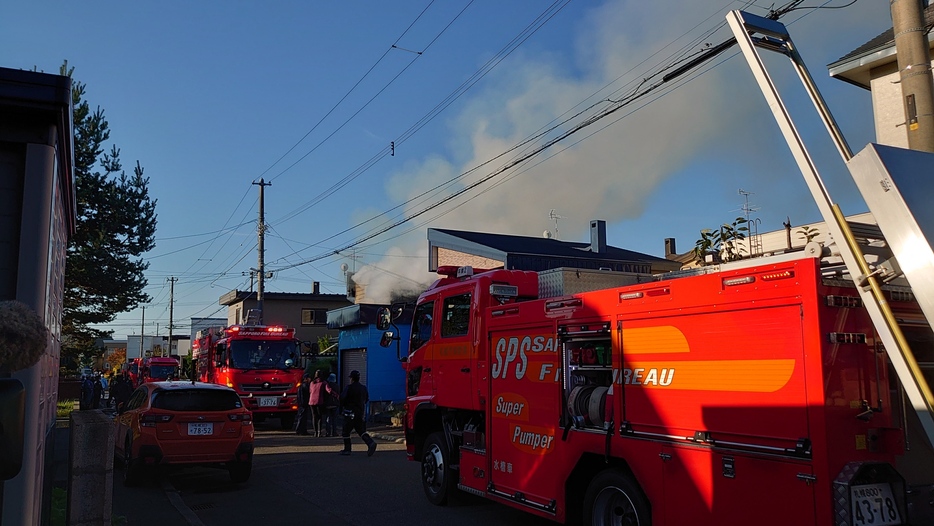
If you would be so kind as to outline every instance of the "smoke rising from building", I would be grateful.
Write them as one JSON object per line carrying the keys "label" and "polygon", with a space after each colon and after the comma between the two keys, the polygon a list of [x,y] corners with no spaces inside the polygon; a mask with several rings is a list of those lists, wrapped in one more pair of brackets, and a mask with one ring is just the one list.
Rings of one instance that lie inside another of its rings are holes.
{"label": "smoke rising from building", "polygon": [[[652,214],[673,214],[674,209],[646,210],[659,186],[706,160],[716,160],[716,170],[697,168],[697,177],[704,177],[703,187],[725,185],[724,192],[737,193],[729,176],[754,174],[763,193],[789,179],[804,186],[745,62],[738,56],[697,77],[687,75],[681,80],[685,85],[644,106],[640,101],[551,147],[526,163],[443,206],[444,216],[433,210],[413,223],[421,226],[379,250],[390,253],[367,272],[356,275],[376,290],[390,290],[406,281],[395,279],[395,285],[376,285],[383,279],[391,281],[401,274],[425,287],[437,276],[427,272],[426,259],[399,258],[399,254],[426,256],[426,227],[431,227],[537,236],[554,225],[548,210],[558,210],[562,241],[585,241],[590,219],[604,219],[610,225]],[[410,162],[389,176],[385,190],[393,204],[405,201],[512,148],[556,119],[560,120],[600,98],[589,98],[612,81],[631,89],[688,38],[665,50],[666,43],[697,26],[705,30],[723,20],[725,10],[711,16],[713,7],[703,2],[645,2],[613,1],[591,10],[576,33],[574,57],[524,54],[521,50],[497,68],[448,121],[450,152],[426,154],[420,162]],[[694,230],[733,219],[726,210],[706,211],[700,195],[696,205],[676,210]],[[780,202],[771,206],[782,217],[808,205],[797,187],[775,192]],[[508,162],[503,158],[455,183],[461,189]],[[725,27],[691,49],[719,43],[732,35]],[[826,34],[807,25],[820,23],[816,15],[792,28],[803,34]],[[436,195],[413,203],[405,211],[409,216],[440,198]],[[863,27],[841,10],[834,20]],[[601,92],[601,98],[623,97],[624,93]],[[625,241],[609,238],[609,244],[628,248]],[[658,236],[656,255],[661,255],[663,236]],[[709,65],[731,57],[734,49]],[[807,45],[822,45],[812,38]]]}

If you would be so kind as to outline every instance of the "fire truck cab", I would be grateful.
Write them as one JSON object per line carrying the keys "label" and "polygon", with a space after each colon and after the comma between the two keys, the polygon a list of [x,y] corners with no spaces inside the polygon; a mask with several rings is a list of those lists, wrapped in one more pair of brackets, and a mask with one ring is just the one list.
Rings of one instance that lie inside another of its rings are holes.
{"label": "fire truck cab", "polygon": [[147,382],[163,381],[179,377],[179,361],[172,357],[152,357],[143,359],[139,369],[139,384]]}
{"label": "fire truck cab", "polygon": [[141,358],[130,358],[124,366],[124,370],[131,383],[134,388],[140,386],[140,369],[143,359]]}
{"label": "fire truck cab", "polygon": [[199,331],[192,346],[192,355],[196,370],[195,377],[204,382],[221,384],[236,389],[246,407],[252,411],[255,420],[260,421],[268,417],[279,418],[283,428],[292,427],[298,409],[296,397],[304,371],[300,343],[294,336],[294,329],[280,326],[232,325],[227,327],[216,327]]}

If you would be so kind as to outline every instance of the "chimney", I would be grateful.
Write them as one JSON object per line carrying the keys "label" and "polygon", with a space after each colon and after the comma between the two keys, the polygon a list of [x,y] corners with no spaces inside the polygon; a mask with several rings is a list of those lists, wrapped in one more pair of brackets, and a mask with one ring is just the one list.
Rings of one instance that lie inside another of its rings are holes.
{"label": "chimney", "polygon": [[590,224],[591,242],[590,250],[594,253],[605,253],[607,248],[606,237],[606,224],[604,220],[591,220]]}
{"label": "chimney", "polygon": [[664,238],[664,251],[666,257],[671,256],[677,255],[675,238]]}
{"label": "chimney", "polygon": [[312,286],[312,292],[315,296],[320,294],[320,283],[317,281],[313,281]]}

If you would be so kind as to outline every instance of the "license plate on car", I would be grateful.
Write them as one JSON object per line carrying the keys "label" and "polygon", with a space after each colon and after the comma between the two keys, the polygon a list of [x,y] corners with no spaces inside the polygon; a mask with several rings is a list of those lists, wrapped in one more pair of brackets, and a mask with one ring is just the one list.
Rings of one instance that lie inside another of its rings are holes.
{"label": "license plate on car", "polygon": [[902,523],[898,507],[890,486],[887,482],[874,484],[860,485],[851,487],[851,500],[853,524],[857,526],[882,526],[901,525]]}
{"label": "license plate on car", "polygon": [[278,407],[278,397],[259,397],[259,407]]}
{"label": "license plate on car", "polygon": [[213,423],[188,423],[188,435],[213,435]]}

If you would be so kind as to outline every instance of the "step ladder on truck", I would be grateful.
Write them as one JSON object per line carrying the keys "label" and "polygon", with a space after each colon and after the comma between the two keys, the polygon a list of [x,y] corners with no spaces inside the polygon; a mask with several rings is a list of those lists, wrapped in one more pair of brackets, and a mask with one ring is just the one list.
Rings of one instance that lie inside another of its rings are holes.
{"label": "step ladder on truck", "polygon": [[[899,381],[899,396],[903,401],[902,418],[907,428],[904,466],[899,465],[899,472],[927,473],[927,479],[909,490],[909,498],[928,506],[932,498],[931,475],[934,471],[934,458],[931,447],[934,442],[934,398],[926,378],[934,378],[934,358],[931,354],[930,332],[934,315],[934,252],[930,243],[934,238],[934,211],[929,200],[934,194],[934,154],[870,143],[857,154],[853,154],[805,66],[784,25],[779,22],[734,10],[726,16],[732,32],[776,120],[824,220],[834,244],[827,248],[818,248],[842,259],[848,276],[855,283],[862,304],[869,313],[879,340]],[[880,233],[859,235],[867,227],[848,223],[838,205],[833,202],[804,143],[768,72],[759,50],[776,51],[789,59],[876,222]],[[914,318],[894,316],[883,288],[896,289],[917,301],[924,315]],[[841,474],[835,482],[841,503],[851,500],[848,490],[860,476],[860,466],[854,466],[851,472]],[[844,504],[837,512],[838,524],[854,524]],[[869,236],[883,242],[885,249],[880,257],[878,246],[870,247],[863,243]]]}

